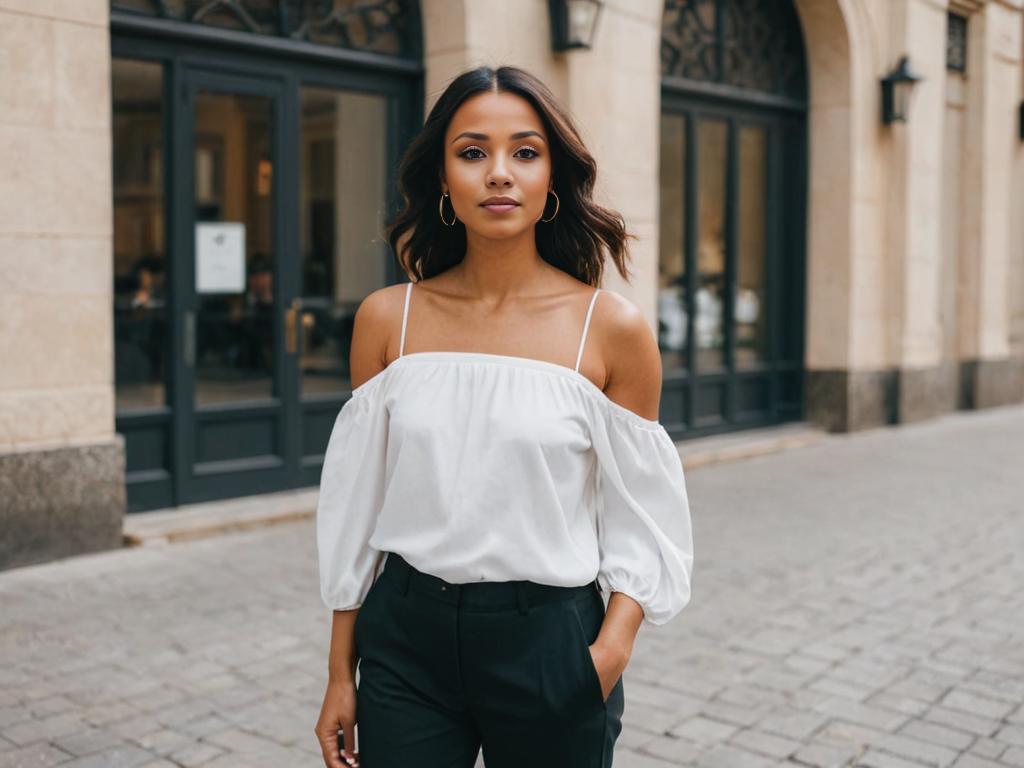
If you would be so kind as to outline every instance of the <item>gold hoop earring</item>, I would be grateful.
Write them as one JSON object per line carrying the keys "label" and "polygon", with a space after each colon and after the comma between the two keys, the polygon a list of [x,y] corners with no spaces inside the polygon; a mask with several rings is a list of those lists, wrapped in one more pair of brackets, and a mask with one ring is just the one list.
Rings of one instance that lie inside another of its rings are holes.
{"label": "gold hoop earring", "polygon": [[[443,223],[447,226],[454,226],[457,219],[457,215],[453,215],[453,219],[451,223],[445,221],[443,214],[443,206],[444,198],[448,197],[448,193],[442,193],[441,197],[439,201],[439,215]],[[454,214],[454,206],[453,208],[453,212]]]}
{"label": "gold hoop earring", "polygon": [[558,212],[560,207],[560,200],[557,194],[553,190],[549,190],[549,194],[554,195],[556,199],[556,208],[554,212],[551,217],[547,219],[541,218],[541,222],[549,222],[554,219]]}

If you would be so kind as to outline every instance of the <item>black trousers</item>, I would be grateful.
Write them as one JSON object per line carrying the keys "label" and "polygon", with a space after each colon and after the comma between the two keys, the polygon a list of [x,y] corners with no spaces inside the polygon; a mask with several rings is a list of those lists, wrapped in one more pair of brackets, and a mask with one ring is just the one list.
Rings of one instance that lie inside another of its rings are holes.
{"label": "black trousers", "polygon": [[612,765],[614,744],[622,728],[624,694],[621,676],[606,701],[588,646],[596,639],[606,610],[596,582],[580,587],[560,587],[527,581],[451,583],[413,568],[399,554],[391,552],[359,611],[354,630],[359,661],[357,680],[357,739],[361,768],[472,768],[481,749],[486,768],[607,768]]}

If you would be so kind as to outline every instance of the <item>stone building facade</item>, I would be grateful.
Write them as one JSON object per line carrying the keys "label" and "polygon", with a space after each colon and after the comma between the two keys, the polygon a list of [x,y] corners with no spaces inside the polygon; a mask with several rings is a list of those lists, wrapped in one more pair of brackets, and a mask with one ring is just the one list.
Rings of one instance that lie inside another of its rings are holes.
{"label": "stone building facade", "polygon": [[[604,0],[589,48],[556,52],[550,34],[551,2],[446,0],[305,5],[305,16],[279,17],[278,2],[161,0],[0,0],[0,350],[0,568],[118,546],[124,513],[315,483],[332,418],[347,395],[347,342],[353,308],[368,291],[401,279],[378,234],[394,200],[393,171],[401,149],[449,79],[472,65],[518,64],[542,78],[571,111],[600,166],[598,197],[621,212],[636,235],[631,283],[610,272],[604,286],[628,295],[645,311],[666,355],[662,420],[679,439],[799,419],[844,431],[911,422],[955,411],[1024,401],[1024,0]],[[884,121],[880,84],[904,56],[916,76],[904,120]],[[373,13],[346,15],[345,8],[371,5]]]}

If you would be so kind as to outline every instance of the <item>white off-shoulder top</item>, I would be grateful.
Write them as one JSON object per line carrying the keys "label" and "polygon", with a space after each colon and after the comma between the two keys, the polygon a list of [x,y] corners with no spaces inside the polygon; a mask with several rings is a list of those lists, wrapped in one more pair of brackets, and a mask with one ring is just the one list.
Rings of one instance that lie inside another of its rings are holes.
{"label": "white off-shoulder top", "polygon": [[412,283],[407,284],[399,357],[355,389],[338,414],[325,454],[316,519],[321,595],[329,609],[346,610],[360,607],[389,552],[398,552],[416,568],[453,583],[524,580],[562,586],[584,585],[596,579],[603,593],[624,592],[642,606],[646,624],[662,625],[677,615],[690,600],[693,547],[690,515],[681,457],[664,427],[612,401],[578,369],[598,289],[588,307],[575,368],[536,359],[479,352],[435,351],[403,353]]}

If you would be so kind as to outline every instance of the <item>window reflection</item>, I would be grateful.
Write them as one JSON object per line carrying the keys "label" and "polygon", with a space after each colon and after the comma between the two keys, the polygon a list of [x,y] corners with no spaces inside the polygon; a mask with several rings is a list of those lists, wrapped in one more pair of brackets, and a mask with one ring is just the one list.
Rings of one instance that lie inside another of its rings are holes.
{"label": "window reflection", "polygon": [[388,283],[386,245],[381,234],[386,209],[386,170],[387,104],[385,97],[309,87],[301,88],[301,177],[300,196],[303,285],[300,358],[302,391],[304,395],[341,392],[351,388],[349,356],[355,311],[365,296]]}
{"label": "window reflection", "polygon": [[763,309],[765,305],[766,227],[766,130],[760,127],[744,126],[739,130],[739,181],[738,222],[739,226],[737,290],[735,301],[735,339],[737,368],[766,359],[766,328]]}
{"label": "window reflection", "polygon": [[724,325],[726,189],[727,155],[727,123],[717,120],[703,120],[698,123],[697,139],[698,171],[697,273],[698,277],[695,313],[695,335],[698,352],[698,370],[705,371],[724,366]]}
{"label": "window reflection", "polygon": [[271,191],[271,98],[215,92],[200,92],[196,98],[194,130],[195,260],[197,303],[195,338],[195,399],[198,405],[268,398],[273,394],[275,327],[273,237],[274,214]]}
{"label": "window reflection", "polygon": [[167,331],[167,279],[164,226],[162,103],[163,73],[161,64],[115,58],[112,63],[113,210],[115,364],[116,406],[120,410],[164,405],[165,399],[165,382]]}
{"label": "window reflection", "polygon": [[687,333],[685,235],[686,121],[683,115],[666,115],[661,119],[660,179],[658,332],[664,370],[686,367]]}

